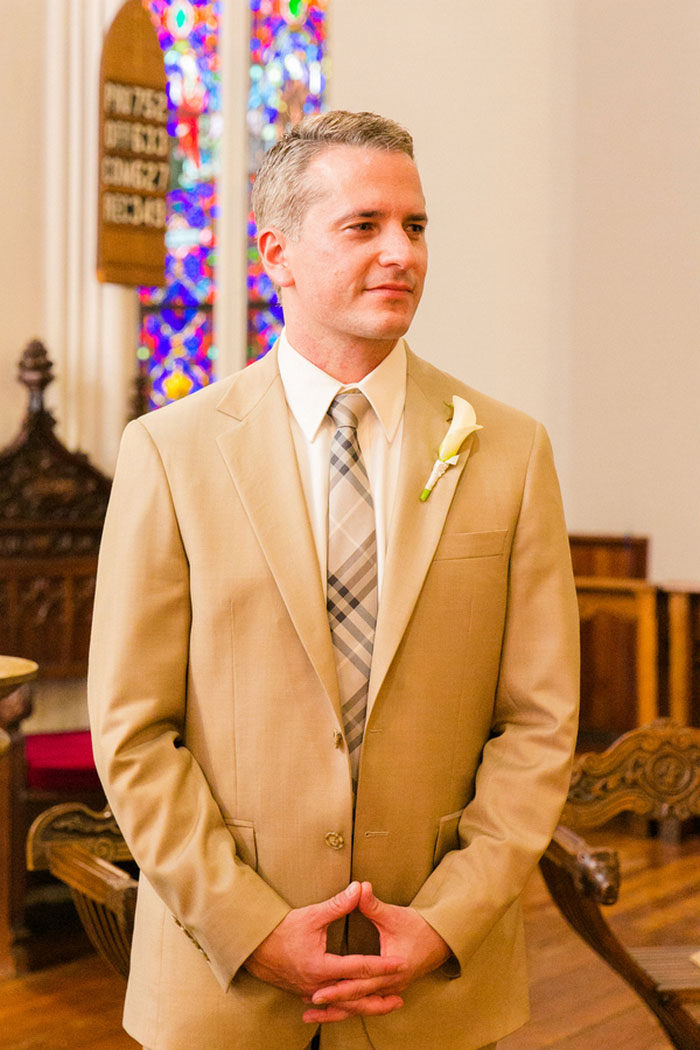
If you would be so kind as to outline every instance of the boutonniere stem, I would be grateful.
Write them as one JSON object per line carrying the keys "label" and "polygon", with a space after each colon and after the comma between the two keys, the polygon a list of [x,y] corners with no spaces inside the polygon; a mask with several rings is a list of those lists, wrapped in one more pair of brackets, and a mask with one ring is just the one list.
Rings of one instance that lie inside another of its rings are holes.
{"label": "boutonniere stem", "polygon": [[455,394],[453,398],[453,415],[447,432],[438,450],[438,455],[425,486],[420,495],[420,499],[424,502],[428,499],[433,488],[449,467],[457,464],[460,450],[466,438],[483,427],[476,422],[476,416],[473,408],[469,402]]}

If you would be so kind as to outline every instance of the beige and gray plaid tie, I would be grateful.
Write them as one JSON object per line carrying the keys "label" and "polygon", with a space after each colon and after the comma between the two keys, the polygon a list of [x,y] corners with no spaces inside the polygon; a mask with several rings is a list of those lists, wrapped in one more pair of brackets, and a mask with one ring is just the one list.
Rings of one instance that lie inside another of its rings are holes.
{"label": "beige and gray plaid tie", "polygon": [[378,603],[377,572],[377,555],[374,508],[367,473],[357,439],[358,419],[369,405],[361,391],[349,391],[338,395],[329,408],[329,414],[336,427],[330,450],[327,606],[339,684],[345,734],[353,779],[356,784],[364,726]]}

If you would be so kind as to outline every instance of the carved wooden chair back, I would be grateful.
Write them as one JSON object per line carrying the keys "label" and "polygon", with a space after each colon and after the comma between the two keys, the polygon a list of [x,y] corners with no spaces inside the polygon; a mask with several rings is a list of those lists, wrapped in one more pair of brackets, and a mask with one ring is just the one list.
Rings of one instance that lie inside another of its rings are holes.
{"label": "carved wooden chair back", "polygon": [[627,948],[620,942],[602,914],[600,906],[615,903],[621,886],[617,853],[612,849],[591,847],[577,832],[602,826],[621,813],[631,812],[656,821],[672,819],[683,821],[700,815],[700,730],[661,720],[621,736],[605,753],[581,755],[575,762],[568,799],[562,815],[562,821],[539,865],[553,899],[563,916],[588,945],[626,980],[654,1013],[676,1050],[700,1050],[700,1027],[686,1006],[690,1003],[700,1003],[700,943],[692,945]]}
{"label": "carved wooden chair back", "polygon": [[49,679],[79,677],[85,673],[94,591],[96,560],[112,482],[80,452],[70,452],[54,433],[56,421],[44,405],[44,389],[53,381],[52,364],[42,343],[36,340],[25,347],[19,363],[19,380],[28,392],[28,408],[16,438],[0,452],[0,653],[34,659],[40,666],[40,676]]}
{"label": "carved wooden chair back", "polygon": [[581,755],[575,763],[567,800],[561,819],[568,827],[586,829],[600,827],[621,813],[632,812],[656,821],[675,819],[682,821],[700,814],[700,729],[676,725],[668,720],[661,720],[624,734],[606,752]]}

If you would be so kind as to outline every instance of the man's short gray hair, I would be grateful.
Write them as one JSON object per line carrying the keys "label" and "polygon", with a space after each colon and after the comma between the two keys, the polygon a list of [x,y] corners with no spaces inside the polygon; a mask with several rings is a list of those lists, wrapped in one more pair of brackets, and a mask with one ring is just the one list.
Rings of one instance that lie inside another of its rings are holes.
{"label": "man's short gray hair", "polygon": [[313,159],[324,150],[334,145],[349,145],[390,152],[403,152],[414,159],[413,140],[409,132],[393,120],[368,112],[352,112],[336,110],[305,117],[295,125],[266,154],[255,180],[253,190],[253,208],[258,230],[272,226],[293,239],[298,237],[304,216],[315,195],[305,176],[306,170]]}

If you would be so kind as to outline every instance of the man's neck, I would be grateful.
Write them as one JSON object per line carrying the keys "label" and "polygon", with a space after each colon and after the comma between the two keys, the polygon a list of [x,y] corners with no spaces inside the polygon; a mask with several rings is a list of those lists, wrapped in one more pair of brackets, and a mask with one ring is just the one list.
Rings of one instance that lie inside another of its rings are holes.
{"label": "man's neck", "polygon": [[287,328],[287,337],[290,343],[298,353],[327,374],[345,384],[358,382],[375,369],[391,352],[399,340],[349,340],[341,346],[336,344],[329,345],[306,339]]}

